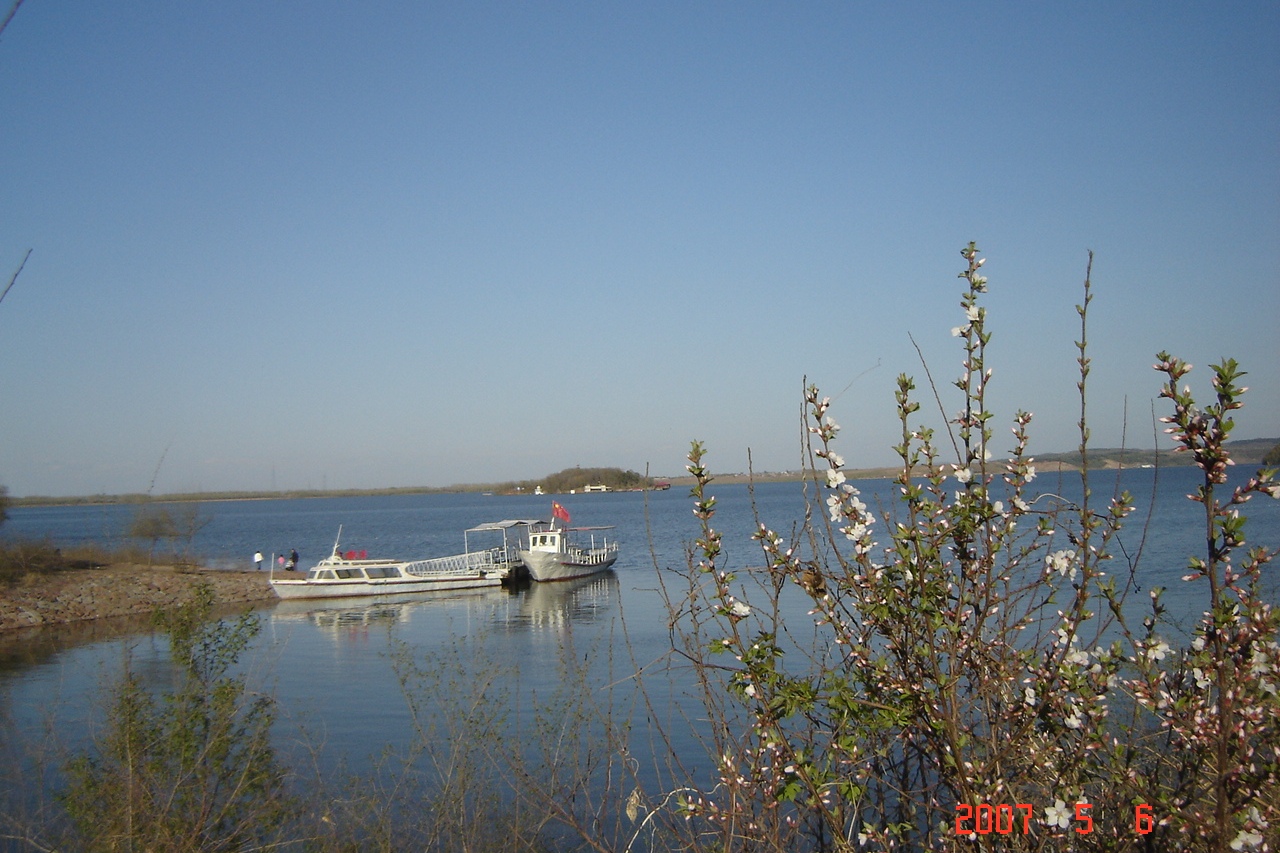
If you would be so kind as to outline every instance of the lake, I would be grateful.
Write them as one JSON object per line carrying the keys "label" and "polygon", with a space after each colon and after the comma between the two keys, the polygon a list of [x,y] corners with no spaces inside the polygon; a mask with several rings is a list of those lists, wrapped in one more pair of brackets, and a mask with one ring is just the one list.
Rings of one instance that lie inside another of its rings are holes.
{"label": "lake", "polygon": [[[668,569],[681,569],[698,530],[686,488],[662,492],[560,495],[575,525],[613,525],[622,553],[612,572],[575,582],[336,603],[287,602],[261,608],[262,631],[243,663],[252,683],[276,696],[283,714],[276,733],[285,752],[298,760],[315,753],[321,765],[365,771],[385,748],[406,748],[415,737],[405,691],[414,691],[428,713],[453,709],[446,685],[493,676],[493,694],[512,704],[513,725],[534,725],[530,709],[570,687],[623,703],[635,716],[634,673],[643,669],[654,705],[638,716],[667,726],[667,744],[695,767],[708,765],[696,732],[698,713],[692,672],[672,659],[668,611],[658,586]],[[549,516],[551,496],[498,496],[446,494],[212,502],[199,506],[208,522],[192,544],[205,563],[228,568],[251,569],[254,550],[270,554],[297,549],[306,567],[331,551],[340,526],[343,549],[367,550],[370,557],[438,556],[462,551],[462,531],[485,521]],[[8,738],[37,738],[50,729],[74,747],[97,717],[104,678],[118,671],[127,654],[134,668],[161,686],[169,678],[163,639],[140,633],[73,643],[51,628],[43,646],[38,638],[23,641],[45,651],[0,674],[0,709],[9,719]],[[1153,586],[1168,587],[1165,599],[1174,623],[1187,630],[1205,606],[1207,587],[1182,582],[1187,554],[1203,552],[1202,510],[1185,498],[1199,481],[1193,468],[1127,470],[1119,480],[1141,503],[1121,541],[1125,553],[1143,552],[1136,571],[1140,606]],[[724,565],[737,570],[764,562],[753,540],[754,510],[774,529],[784,533],[803,517],[805,487],[798,483],[772,483],[755,487],[711,484],[718,503],[714,526],[725,534]],[[88,541],[121,544],[134,507],[15,507],[2,531],[6,538],[45,538],[64,545]],[[1280,543],[1280,502],[1263,497],[1247,504],[1249,544]],[[1067,497],[1080,492],[1077,475],[1038,477],[1039,489]],[[871,507],[891,500],[895,490],[888,481],[856,482]],[[1091,482],[1100,505],[1116,486],[1116,474],[1098,473]],[[798,595],[789,618],[808,619]],[[1274,579],[1267,590],[1272,601],[1280,600]]]}

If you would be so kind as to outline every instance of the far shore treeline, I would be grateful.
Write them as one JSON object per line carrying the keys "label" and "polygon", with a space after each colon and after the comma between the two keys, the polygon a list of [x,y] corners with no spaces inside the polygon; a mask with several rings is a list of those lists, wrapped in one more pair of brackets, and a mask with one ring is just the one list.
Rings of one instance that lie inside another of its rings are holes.
{"label": "far shore treeline", "polygon": [[[689,485],[694,481],[690,476],[651,477],[616,467],[566,468],[541,479],[492,483],[456,484],[442,487],[416,486],[357,489],[300,489],[276,491],[236,491],[179,493],[152,495],[139,493],[114,495],[104,494],[70,497],[30,496],[9,498],[9,506],[32,506],[238,500],[299,499],[306,498],[455,493],[532,494],[539,486],[545,494],[563,494],[583,491],[587,486],[602,485],[615,492]],[[1088,460],[1090,469],[1186,466],[1194,463],[1189,456],[1164,450],[1114,448],[1110,449],[1090,448]],[[1237,464],[1280,465],[1280,437],[1231,441],[1229,447]],[[797,470],[782,472],[759,472],[718,475],[719,482],[761,482],[798,481],[812,478],[813,471]],[[1035,461],[1042,471],[1079,469],[1079,452],[1039,454]],[[895,476],[897,469],[891,468],[845,469],[850,479],[877,479]]]}

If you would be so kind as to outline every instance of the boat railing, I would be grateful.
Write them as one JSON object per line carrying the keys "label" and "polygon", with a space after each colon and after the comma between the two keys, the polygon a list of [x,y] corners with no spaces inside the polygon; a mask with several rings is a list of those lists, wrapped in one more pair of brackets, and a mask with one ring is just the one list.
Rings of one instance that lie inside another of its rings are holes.
{"label": "boat railing", "polygon": [[593,547],[589,549],[575,546],[570,549],[575,558],[585,565],[594,565],[609,561],[617,555],[619,548],[618,543],[607,541],[598,546],[593,543]]}
{"label": "boat railing", "polygon": [[471,572],[483,570],[491,570],[495,571],[509,569],[514,559],[506,547],[496,547],[490,549],[437,558],[431,558],[408,563],[403,566],[404,573],[412,575],[435,574],[453,572]]}

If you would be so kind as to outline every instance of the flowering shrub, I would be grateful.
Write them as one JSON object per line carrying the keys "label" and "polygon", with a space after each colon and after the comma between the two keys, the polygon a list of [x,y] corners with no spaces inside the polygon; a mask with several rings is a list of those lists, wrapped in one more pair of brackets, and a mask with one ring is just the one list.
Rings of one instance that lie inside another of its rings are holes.
{"label": "flowering shrub", "polygon": [[[1208,609],[1187,648],[1176,648],[1156,590],[1140,626],[1133,622],[1133,566],[1116,557],[1116,538],[1135,506],[1127,492],[1100,503],[1092,494],[1086,463],[1078,502],[1034,493],[1035,466],[1027,451],[1031,414],[1013,416],[1011,450],[993,447],[993,416],[987,406],[989,332],[981,299],[988,289],[977,248],[964,248],[963,324],[951,330],[963,343],[959,410],[948,419],[946,441],[955,461],[946,463],[933,430],[913,424],[920,407],[912,378],[899,376],[896,397],[901,434],[896,506],[873,511],[846,477],[830,402],[813,386],[806,391],[807,444],[821,501],[799,529],[785,536],[761,521],[755,535],[766,560],[762,569],[727,568],[702,444],[694,442],[688,458],[700,531],[680,595],[667,587],[678,650],[698,664],[710,716],[717,779],[679,799],[687,847],[730,850],[1275,850],[1280,817],[1280,707],[1276,616],[1259,595],[1259,571],[1277,552],[1258,548],[1235,560],[1245,538],[1240,506],[1260,492],[1275,497],[1280,489],[1268,470],[1223,497],[1231,412],[1240,406],[1239,370],[1231,360],[1214,367],[1215,403],[1201,411],[1179,382],[1191,368],[1162,353],[1156,366],[1169,380],[1161,394],[1174,404],[1169,431],[1205,474],[1195,499],[1204,510],[1209,553],[1192,559],[1187,581],[1208,584]],[[1078,347],[1081,455],[1087,464],[1087,318],[1092,286],[1086,273]],[[806,602],[807,627],[784,615],[796,594]]]}

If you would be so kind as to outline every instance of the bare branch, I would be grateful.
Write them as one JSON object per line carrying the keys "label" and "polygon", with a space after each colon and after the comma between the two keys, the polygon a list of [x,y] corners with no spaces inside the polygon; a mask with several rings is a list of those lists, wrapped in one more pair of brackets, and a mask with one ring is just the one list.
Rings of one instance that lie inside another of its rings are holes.
{"label": "bare branch", "polygon": [[[0,301],[1,303],[16,281],[32,251],[28,249],[21,263],[10,279],[3,292],[0,292]],[[0,31],[2,31],[4,24],[8,23],[8,17],[3,24],[0,24]],[[11,10],[9,17],[11,18],[14,10]],[[14,8],[16,11],[16,3]]]}
{"label": "bare branch", "polygon": [[23,0],[14,0],[13,4],[4,18],[0,23],[0,34],[2,34],[5,29],[13,18],[21,4]]}

